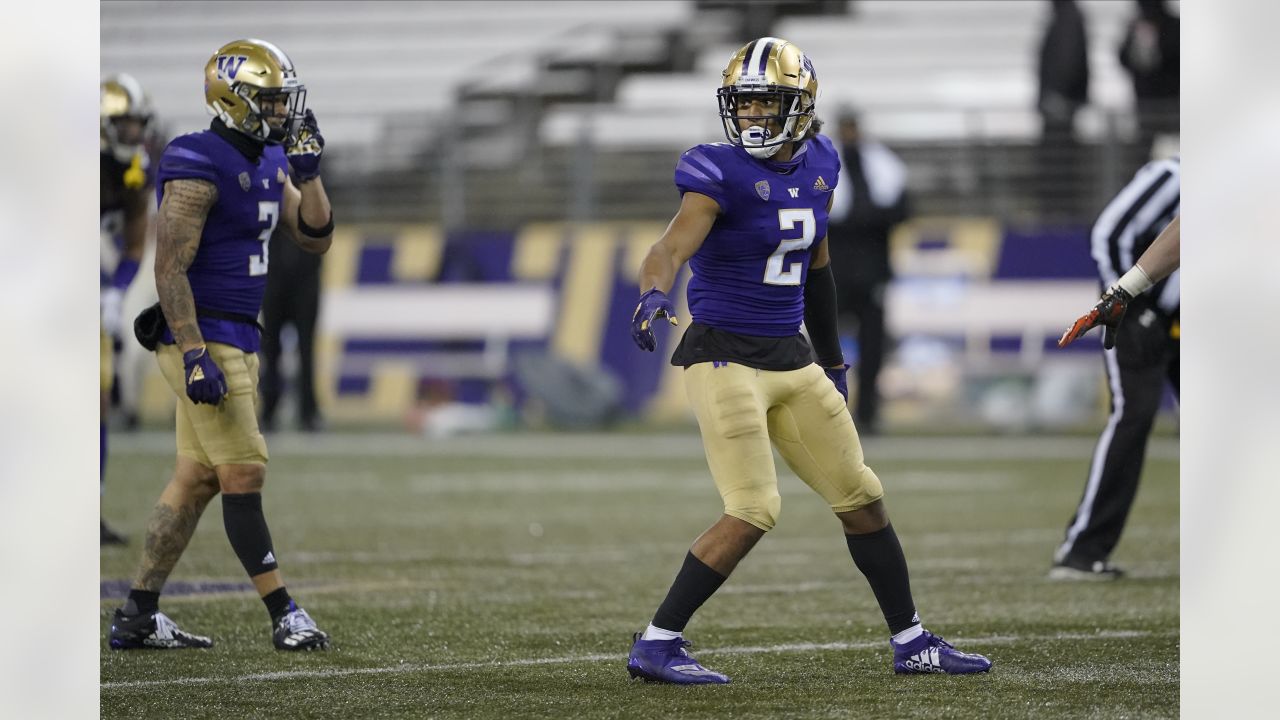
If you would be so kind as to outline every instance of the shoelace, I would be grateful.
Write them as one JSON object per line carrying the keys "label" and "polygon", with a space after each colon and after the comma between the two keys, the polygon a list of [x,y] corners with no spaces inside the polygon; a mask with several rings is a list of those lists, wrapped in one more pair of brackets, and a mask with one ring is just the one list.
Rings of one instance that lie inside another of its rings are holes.
{"label": "shoelace", "polygon": [[290,633],[295,633],[317,629],[316,625],[303,608],[300,608],[287,614],[284,619]]}
{"label": "shoelace", "polygon": [[162,613],[157,612],[154,616],[155,628],[153,635],[161,639],[171,639],[180,631],[175,623]]}
{"label": "shoelace", "polygon": [[938,647],[944,647],[954,649],[954,646],[940,636],[929,633],[929,646]]}

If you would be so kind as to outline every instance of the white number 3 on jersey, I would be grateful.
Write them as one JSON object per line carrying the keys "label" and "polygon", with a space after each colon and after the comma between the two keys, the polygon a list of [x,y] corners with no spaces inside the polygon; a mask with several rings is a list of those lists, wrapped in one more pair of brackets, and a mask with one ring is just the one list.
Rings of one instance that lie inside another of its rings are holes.
{"label": "white number 3 on jersey", "polygon": [[785,257],[788,253],[809,248],[813,242],[816,230],[816,223],[812,207],[800,209],[782,209],[778,211],[780,229],[784,231],[794,230],[796,223],[800,223],[801,236],[797,238],[783,239],[777,248],[770,256],[767,261],[763,280],[764,284],[779,285],[800,285],[803,263],[799,261],[793,262],[784,269],[783,265]]}
{"label": "white number 3 on jersey", "polygon": [[276,226],[279,216],[279,202],[273,201],[259,201],[259,221],[266,224],[260,233],[258,238],[262,245],[261,255],[249,256],[249,276],[267,275],[269,262],[268,249],[269,241]]}

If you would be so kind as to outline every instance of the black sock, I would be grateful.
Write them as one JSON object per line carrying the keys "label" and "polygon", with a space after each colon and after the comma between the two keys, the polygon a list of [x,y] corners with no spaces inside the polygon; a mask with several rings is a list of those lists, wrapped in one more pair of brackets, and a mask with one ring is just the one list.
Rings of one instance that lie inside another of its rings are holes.
{"label": "black sock", "polygon": [[124,614],[132,616],[142,614],[150,614],[158,611],[158,602],[160,593],[135,589],[131,589],[123,609]]}
{"label": "black sock", "polygon": [[222,494],[224,528],[231,545],[250,578],[278,568],[272,548],[271,538],[263,515],[261,492],[236,494]]}
{"label": "black sock", "polygon": [[675,632],[682,632],[695,611],[728,579],[698,559],[689,551],[668,593],[651,622],[655,627]]}
{"label": "black sock", "polygon": [[261,598],[266,606],[274,623],[289,611],[289,607],[291,602],[291,598],[284,586],[283,586]]}
{"label": "black sock", "polygon": [[871,533],[854,535],[846,534],[847,545],[855,564],[867,579],[879,604],[891,633],[896,634],[911,627],[918,622],[910,588],[909,575],[905,557],[893,527],[890,523],[880,530]]}

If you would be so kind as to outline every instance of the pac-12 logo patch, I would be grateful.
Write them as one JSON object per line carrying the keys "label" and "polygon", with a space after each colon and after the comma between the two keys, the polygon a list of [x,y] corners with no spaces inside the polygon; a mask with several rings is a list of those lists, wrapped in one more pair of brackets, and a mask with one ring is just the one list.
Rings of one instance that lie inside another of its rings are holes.
{"label": "pac-12 logo patch", "polygon": [[238,176],[239,183],[243,191],[249,191],[252,184],[252,182],[248,172],[241,172]]}
{"label": "pac-12 logo patch", "polygon": [[758,195],[762,200],[767,201],[769,200],[771,191],[769,182],[766,180],[760,180],[755,185],[755,189]]}

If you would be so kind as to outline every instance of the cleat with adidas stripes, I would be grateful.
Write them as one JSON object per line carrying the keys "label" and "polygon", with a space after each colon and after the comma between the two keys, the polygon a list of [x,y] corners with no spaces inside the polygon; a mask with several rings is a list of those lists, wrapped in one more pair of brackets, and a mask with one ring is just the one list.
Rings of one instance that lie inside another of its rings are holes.
{"label": "cleat with adidas stripes", "polygon": [[893,669],[896,674],[929,674],[933,673],[956,674],[969,674],[989,671],[992,665],[992,661],[981,655],[964,653],[955,649],[950,643],[925,630],[919,637],[901,645],[891,640],[894,651]]}
{"label": "cleat with adidas stripes", "polygon": [[109,644],[112,649],[165,649],[210,648],[214,644],[210,638],[189,633],[180,629],[173,621],[160,611],[149,614],[125,615],[122,609],[117,609],[113,616],[109,639]]}
{"label": "cleat with adidas stripes", "polygon": [[682,684],[725,684],[731,682],[727,676],[703,667],[687,652],[690,642],[679,637],[671,640],[643,640],[637,632],[630,652],[627,667],[629,676],[651,682]]}
{"label": "cleat with adidas stripes", "polygon": [[290,600],[289,611],[278,619],[273,630],[273,643],[278,650],[297,651],[323,650],[329,648],[329,636],[318,628],[316,624],[306,611],[296,605],[294,601]]}

